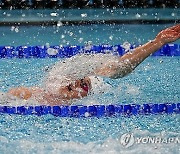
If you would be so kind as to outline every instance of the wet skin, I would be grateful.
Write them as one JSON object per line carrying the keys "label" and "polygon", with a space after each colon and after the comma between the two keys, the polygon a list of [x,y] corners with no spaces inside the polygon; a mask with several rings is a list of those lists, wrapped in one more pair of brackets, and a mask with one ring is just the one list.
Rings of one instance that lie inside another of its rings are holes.
{"label": "wet skin", "polygon": [[63,87],[60,87],[58,91],[59,92],[55,94],[47,93],[45,91],[44,95],[44,99],[52,105],[59,104],[60,104],[61,101],[64,104],[69,104],[69,100],[75,99],[79,99],[84,97],[88,95],[88,93],[91,89],[92,88],[91,85],[91,80],[87,77],[83,78],[85,79],[80,79],[75,81],[75,82]]}
{"label": "wet skin", "polygon": [[40,103],[44,104],[47,103],[50,105],[70,104],[69,100],[75,99],[79,99],[84,97],[87,96],[92,87],[91,85],[91,81],[89,77],[85,77],[85,78],[77,80],[75,82],[63,87],[59,87],[58,92],[54,94],[50,93],[43,89],[38,87],[30,87],[32,88],[20,87],[11,89],[8,93],[12,95],[22,99],[27,100],[30,98],[34,98],[36,100]]}

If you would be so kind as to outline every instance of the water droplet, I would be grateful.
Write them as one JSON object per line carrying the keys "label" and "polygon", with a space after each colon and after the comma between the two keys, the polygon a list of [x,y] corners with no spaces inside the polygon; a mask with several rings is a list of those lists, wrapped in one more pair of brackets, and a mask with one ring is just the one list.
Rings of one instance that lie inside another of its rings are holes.
{"label": "water droplet", "polygon": [[73,34],[73,32],[70,32],[69,35],[72,36]]}
{"label": "water droplet", "polygon": [[14,31],[15,27],[13,25],[11,28],[11,31]]}
{"label": "water droplet", "polygon": [[58,20],[57,27],[63,26],[63,24],[60,20],[59,22]]}
{"label": "water droplet", "polygon": [[17,27],[14,29],[17,34],[19,31],[19,27]]}
{"label": "water droplet", "polygon": [[112,35],[108,37],[110,38],[108,39],[113,40],[113,36]]}
{"label": "water droplet", "polygon": [[81,16],[82,18],[87,17],[87,13],[82,13]]}
{"label": "water droplet", "polygon": [[137,13],[135,16],[136,18],[140,18],[141,16],[141,15]]}
{"label": "water droplet", "polygon": [[45,46],[48,48],[50,47],[50,44],[48,43],[47,42]]}
{"label": "water droplet", "polygon": [[175,13],[171,13],[171,16],[175,17],[173,16],[177,15]]}
{"label": "water droplet", "polygon": [[48,48],[47,51],[48,54],[51,55],[57,55],[58,51],[58,49],[50,48]]}
{"label": "water droplet", "polygon": [[124,42],[121,46],[125,49],[125,53],[126,52],[130,51],[131,44],[128,42]]}
{"label": "water droplet", "polygon": [[79,41],[81,44],[83,40],[83,39],[84,38],[79,38],[78,42]]}
{"label": "water droplet", "polygon": [[50,16],[56,17],[60,14],[54,12],[49,14],[52,15]]}
{"label": "water droplet", "polygon": [[163,63],[163,60],[158,61],[161,63]]}
{"label": "water droplet", "polygon": [[90,114],[87,112],[85,112],[85,117],[89,117]]}

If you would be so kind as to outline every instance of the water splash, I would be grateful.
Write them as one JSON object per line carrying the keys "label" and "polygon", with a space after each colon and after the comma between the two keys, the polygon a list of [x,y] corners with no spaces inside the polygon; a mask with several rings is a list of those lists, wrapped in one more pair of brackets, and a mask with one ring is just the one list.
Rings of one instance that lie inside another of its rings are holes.
{"label": "water splash", "polygon": [[127,52],[131,51],[131,44],[129,42],[125,42],[121,45],[125,50],[125,52]]}
{"label": "water splash", "polygon": [[81,79],[87,76],[91,76],[95,74],[95,71],[99,69],[103,66],[107,64],[117,62],[118,60],[119,59],[115,56],[107,54],[80,54],[75,56],[74,56],[65,60],[61,62],[57,62],[49,73],[45,82],[45,85],[46,89],[51,89],[51,91],[57,90],[57,87],[64,86],[66,86],[71,83],[76,81],[77,79]]}

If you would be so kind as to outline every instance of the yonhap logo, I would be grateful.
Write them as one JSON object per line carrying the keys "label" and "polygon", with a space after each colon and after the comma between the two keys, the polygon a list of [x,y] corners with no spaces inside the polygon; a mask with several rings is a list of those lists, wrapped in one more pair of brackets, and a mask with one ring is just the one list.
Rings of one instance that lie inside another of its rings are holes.
{"label": "yonhap logo", "polygon": [[177,137],[173,136],[175,137],[156,136],[148,136],[138,137],[140,136],[136,137],[132,134],[134,133],[125,133],[127,134],[123,134],[120,138],[120,142],[122,146],[123,145],[126,148],[133,146],[135,144],[169,144],[171,143],[178,144],[180,143],[180,139],[177,135]]}
{"label": "yonhap logo", "polygon": [[125,147],[127,148],[131,146],[135,143],[135,139],[133,135],[134,134],[130,134],[126,133],[127,134],[123,134],[120,139],[120,143]]}

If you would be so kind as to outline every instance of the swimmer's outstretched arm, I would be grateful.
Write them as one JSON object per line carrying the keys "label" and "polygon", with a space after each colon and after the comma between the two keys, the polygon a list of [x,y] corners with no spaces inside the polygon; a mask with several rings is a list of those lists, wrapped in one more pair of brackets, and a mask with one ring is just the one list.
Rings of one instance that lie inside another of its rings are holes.
{"label": "swimmer's outstretched arm", "polygon": [[126,54],[119,58],[119,62],[117,63],[108,63],[103,67],[100,69],[96,71],[96,74],[103,76],[106,76],[112,78],[119,78],[124,76],[128,74],[133,70],[143,61],[149,56],[158,50],[164,45],[171,42],[178,40],[180,37],[180,24],[177,25],[161,31],[156,37],[155,39],[141,46],[136,48],[131,52]]}

